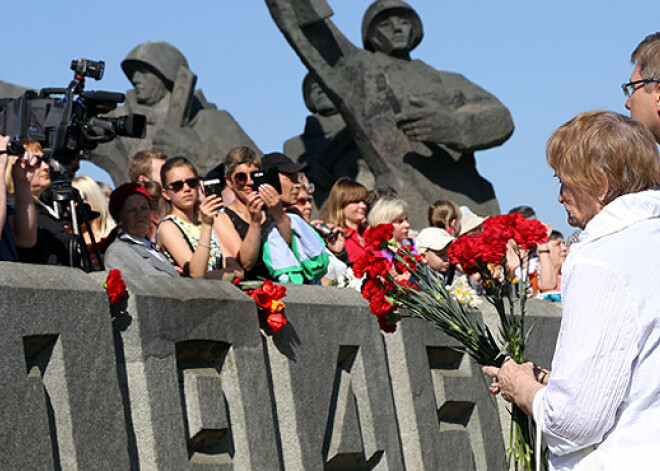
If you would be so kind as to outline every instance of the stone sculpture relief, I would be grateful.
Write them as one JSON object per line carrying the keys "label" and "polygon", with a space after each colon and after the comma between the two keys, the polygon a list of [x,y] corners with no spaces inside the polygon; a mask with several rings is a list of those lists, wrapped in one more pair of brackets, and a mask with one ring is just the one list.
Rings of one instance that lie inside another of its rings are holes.
{"label": "stone sculpture relief", "polygon": [[146,139],[121,137],[100,146],[90,154],[90,159],[96,164],[109,172],[116,185],[128,180],[127,170],[130,157],[140,150],[152,149],[164,152],[169,156],[182,155],[190,159],[202,175],[224,160],[227,153],[235,146],[249,146],[257,149],[255,144],[227,111],[217,109],[215,105],[206,100],[201,90],[195,90],[196,76],[192,72],[184,55],[172,45],[161,41],[150,41],[139,45],[131,51],[121,65],[124,72],[135,88],[126,93],[126,103],[114,111],[112,115],[121,115],[129,113],[138,113],[147,116]]}
{"label": "stone sculpture relief", "polygon": [[332,186],[337,179],[345,176],[355,180],[367,187],[374,187],[375,179],[369,168],[361,157],[350,132],[334,104],[311,75],[307,74],[303,81],[303,95],[305,104],[312,114],[306,118],[305,128],[303,134],[287,140],[284,144],[284,153],[293,159],[306,163],[311,167],[308,176],[315,187],[313,195],[317,207],[321,206],[326,199]]}
{"label": "stone sculpture relief", "polygon": [[441,198],[451,199],[480,213],[495,215],[499,210],[492,185],[476,171],[474,151],[501,145],[513,133],[513,123],[508,110],[494,96],[457,73],[439,71],[419,60],[411,60],[410,53],[420,42],[423,36],[422,20],[409,5],[400,0],[378,0],[369,7],[363,19],[362,32],[364,50],[352,44],[329,19],[333,12],[325,0],[266,0],[273,19],[291,45],[339,111],[347,125],[359,152],[375,177],[375,184],[394,187],[411,206],[410,219],[414,226],[424,226],[426,209],[431,202]]}

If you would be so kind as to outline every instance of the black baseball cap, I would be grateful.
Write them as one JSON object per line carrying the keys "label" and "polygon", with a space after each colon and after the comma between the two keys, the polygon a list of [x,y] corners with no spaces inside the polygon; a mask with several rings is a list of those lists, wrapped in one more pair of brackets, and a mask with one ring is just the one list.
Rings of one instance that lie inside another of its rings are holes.
{"label": "black baseball cap", "polygon": [[273,169],[277,170],[278,173],[293,173],[305,171],[309,168],[309,164],[295,162],[283,153],[277,152],[273,152],[262,156],[263,171],[267,171]]}

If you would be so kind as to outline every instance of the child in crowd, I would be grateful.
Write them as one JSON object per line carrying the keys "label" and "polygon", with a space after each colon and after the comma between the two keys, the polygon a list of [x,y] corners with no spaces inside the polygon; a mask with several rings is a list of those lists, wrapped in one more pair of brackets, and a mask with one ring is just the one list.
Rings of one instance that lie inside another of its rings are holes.
{"label": "child in crowd", "polygon": [[429,226],[443,229],[449,234],[455,237],[461,232],[461,211],[457,204],[449,200],[438,200],[431,205],[428,210],[428,222]]}
{"label": "child in crowd", "polygon": [[418,235],[416,241],[417,250],[423,261],[428,267],[444,276],[445,284],[451,284],[454,273],[454,268],[449,260],[448,251],[450,245],[454,238],[446,230],[436,227],[426,227]]}
{"label": "child in crowd", "polygon": [[483,223],[486,219],[472,212],[469,207],[465,206],[460,206],[461,218],[459,236],[468,235],[478,235],[482,232],[483,228]]}

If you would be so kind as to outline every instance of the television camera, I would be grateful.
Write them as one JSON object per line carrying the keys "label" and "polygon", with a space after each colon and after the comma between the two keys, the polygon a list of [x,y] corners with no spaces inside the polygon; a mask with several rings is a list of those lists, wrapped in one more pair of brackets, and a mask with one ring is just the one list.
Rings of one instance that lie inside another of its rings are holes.
{"label": "television camera", "polygon": [[45,195],[46,203],[52,204],[54,212],[62,219],[69,220],[79,247],[70,247],[71,253],[78,253],[76,259],[82,261],[71,264],[92,271],[90,256],[79,233],[83,222],[87,228],[97,260],[102,260],[91,230],[87,212],[81,209],[83,205],[79,192],[70,185],[73,172],[72,163],[87,151],[95,149],[98,144],[108,142],[119,136],[141,138],[145,136],[146,116],[135,114],[116,116],[102,116],[116,109],[117,105],[125,100],[125,94],[108,91],[84,91],[86,77],[99,80],[103,77],[105,62],[85,59],[72,60],[71,69],[74,73],[73,79],[66,88],[44,88],[39,91],[29,90],[17,99],[0,99],[0,134],[12,137],[7,148],[9,154],[22,156],[24,152],[22,140],[27,139],[39,141],[50,165],[52,186]]}

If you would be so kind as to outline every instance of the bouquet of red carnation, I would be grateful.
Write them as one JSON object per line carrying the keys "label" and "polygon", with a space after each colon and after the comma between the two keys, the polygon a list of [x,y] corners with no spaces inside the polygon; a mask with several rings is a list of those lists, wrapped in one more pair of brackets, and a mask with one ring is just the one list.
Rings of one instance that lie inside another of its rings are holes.
{"label": "bouquet of red carnation", "polygon": [[[482,234],[476,236],[464,236],[453,242],[449,249],[450,260],[469,276],[478,273],[488,301],[495,306],[500,318],[500,344],[494,337],[488,328],[477,322],[449,292],[442,277],[422,263],[410,247],[402,246],[392,237],[392,225],[382,225],[369,228],[364,235],[368,252],[355,262],[353,269],[356,276],[363,277],[362,294],[369,302],[372,314],[377,316],[381,329],[386,332],[394,332],[399,317],[396,313],[398,308],[404,308],[414,316],[426,319],[447,334],[461,342],[466,352],[479,364],[499,366],[507,353],[520,364],[523,360],[523,352],[528,333],[524,328],[524,317],[527,286],[527,278],[524,269],[519,281],[511,274],[506,262],[507,250],[519,258],[520,266],[524,267],[527,262],[529,250],[547,239],[546,227],[538,221],[527,221],[521,214],[490,217],[484,222]],[[515,457],[516,463],[520,460],[525,468],[531,469],[533,462],[529,421],[523,412],[513,406],[512,439],[508,452],[509,457]]]}
{"label": "bouquet of red carnation", "polygon": [[127,287],[125,282],[121,276],[121,271],[117,269],[112,269],[109,273],[105,281],[102,285],[106,290],[110,305],[112,307],[116,305],[124,299],[127,295]]}
{"label": "bouquet of red carnation", "polygon": [[427,267],[409,246],[400,245],[392,236],[393,228],[391,224],[370,227],[365,231],[366,251],[352,266],[356,277],[363,277],[362,296],[369,301],[371,313],[377,317],[381,330],[388,333],[396,331],[397,309],[404,308],[414,316],[428,320],[464,345],[467,353],[473,357],[478,363],[486,365],[499,365],[503,357],[500,349],[487,327],[483,327],[473,319],[450,293],[444,283],[442,276]]}
{"label": "bouquet of red carnation", "polygon": [[265,280],[261,285],[256,288],[251,288],[251,282],[235,283],[255,300],[259,310],[259,314],[265,318],[266,322],[274,333],[278,332],[283,329],[287,322],[285,315],[284,317],[285,303],[280,300],[286,295],[286,287],[282,285],[276,284],[269,280]]}

